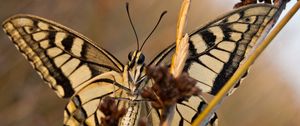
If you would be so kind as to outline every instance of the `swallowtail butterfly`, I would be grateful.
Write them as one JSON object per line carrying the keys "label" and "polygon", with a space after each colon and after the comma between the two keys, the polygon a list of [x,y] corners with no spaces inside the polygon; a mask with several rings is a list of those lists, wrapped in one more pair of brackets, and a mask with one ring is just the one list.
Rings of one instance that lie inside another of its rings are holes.
{"label": "swallowtail butterfly", "polygon": [[[111,96],[117,98],[118,105],[125,105],[128,109],[126,114],[120,121],[119,125],[130,126],[137,125],[138,118],[147,116],[151,125],[158,125],[160,110],[153,110],[148,102],[143,101],[140,95],[140,90],[147,86],[145,72],[145,67],[151,65],[170,64],[171,57],[175,49],[175,44],[172,44],[162,51],[147,65],[144,61],[145,57],[139,49],[129,53],[129,61],[125,66],[107,51],[95,45],[92,41],[80,34],[62,25],[36,16],[28,15],[16,15],[4,21],[3,26],[5,31],[16,46],[30,62],[34,68],[56,93],[60,98],[71,98],[64,111],[64,125],[98,125],[102,123],[100,119],[104,114],[97,108],[105,96]],[[184,71],[188,72],[190,76],[197,80],[197,86],[205,92],[214,95],[221,89],[224,84],[233,74],[243,59],[248,55],[250,50],[254,47],[264,28],[277,12],[276,8],[270,5],[264,4],[256,4],[237,9],[213,21],[189,34],[189,56],[185,65]],[[172,126],[179,125],[190,125],[192,121],[196,118],[205,106],[207,102],[200,96],[193,96],[187,101],[181,103],[177,103]],[[213,113],[207,125],[216,125],[217,116]]]}

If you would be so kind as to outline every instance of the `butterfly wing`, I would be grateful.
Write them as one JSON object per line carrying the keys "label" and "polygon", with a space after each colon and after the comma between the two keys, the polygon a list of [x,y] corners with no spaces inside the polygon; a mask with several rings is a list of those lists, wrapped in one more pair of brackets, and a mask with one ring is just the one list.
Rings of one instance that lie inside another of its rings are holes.
{"label": "butterfly wing", "polygon": [[[267,24],[269,23],[277,10],[274,6],[263,4],[256,4],[240,8],[208,24],[188,36],[190,36],[189,43],[189,56],[186,62],[184,71],[188,72],[192,77],[198,81],[197,86],[201,88],[205,92],[215,95],[223,86],[227,80],[231,77],[244,58],[248,56],[258,40]],[[158,55],[150,64],[151,65],[165,64],[170,65],[170,60],[175,50],[175,44],[172,44]]]}
{"label": "butterfly wing", "polygon": [[[190,126],[193,120],[195,120],[198,115],[202,112],[207,105],[207,102],[203,97],[199,96],[193,96],[188,100],[176,105],[175,107],[175,111],[170,125],[173,126]],[[148,117],[148,121],[153,121],[151,122],[155,125],[153,126],[159,126],[160,122],[159,116],[160,118],[161,116],[161,115],[160,111],[153,108],[152,108],[150,116]],[[217,115],[215,112],[208,116],[210,117],[208,121],[205,122],[205,126],[217,126]]]}
{"label": "butterfly wing", "polygon": [[[222,17],[215,20],[189,35],[190,36],[189,43],[189,56],[185,65],[184,71],[188,72],[191,77],[197,80],[197,86],[204,92],[214,95],[223,87],[227,80],[229,80],[245,57],[249,55],[251,50],[257,43],[258,39],[262,34],[266,26],[272,19],[278,10],[273,6],[265,4],[256,4],[240,8]],[[201,111],[205,107],[206,103],[204,100],[199,100],[194,96],[189,99],[189,102],[177,103],[175,115],[180,119],[173,119],[174,123],[181,125],[186,124],[190,124]],[[175,44],[173,44],[161,52],[159,54],[149,65],[156,65],[163,64],[170,65],[172,56],[175,51]],[[215,126],[214,122],[217,118],[216,114],[212,114],[208,123]],[[187,112],[190,114],[185,114]]]}
{"label": "butterfly wing", "polygon": [[[125,91],[120,87],[115,85],[121,85],[123,79],[121,74],[117,72],[113,71],[110,72],[106,72],[96,77],[98,78],[89,83],[91,84],[85,86],[77,92],[74,95],[70,100],[65,109],[64,114],[64,125],[73,126],[84,125],[93,126],[97,126],[101,124],[101,118],[105,116],[104,115],[99,109],[100,103],[102,103],[104,98],[107,96],[113,97],[117,99],[122,97],[126,97],[126,95]],[[116,100],[119,107],[124,107],[121,105],[125,105],[127,104],[123,104],[124,100]]]}
{"label": "butterfly wing", "polygon": [[44,80],[48,83],[51,88],[55,90],[58,96],[65,98],[71,97],[75,92],[83,87],[86,81],[104,72],[113,71],[121,72],[124,66],[115,58],[111,54],[95,45],[88,39],[82,35],[72,30],[54,22],[36,16],[26,15],[17,15],[10,18],[3,23],[4,30],[9,36],[16,46],[24,55],[38,72]]}

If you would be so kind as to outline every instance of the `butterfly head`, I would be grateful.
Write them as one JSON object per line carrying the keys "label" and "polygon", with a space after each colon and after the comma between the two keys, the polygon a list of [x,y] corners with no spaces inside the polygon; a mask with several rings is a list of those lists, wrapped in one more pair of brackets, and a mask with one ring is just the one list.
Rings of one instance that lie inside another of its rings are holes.
{"label": "butterfly head", "polygon": [[132,64],[133,65],[137,64],[135,65],[143,65],[145,60],[145,56],[143,55],[141,51],[137,50],[135,51],[131,51],[128,55],[128,59],[130,64],[127,64],[130,65]]}
{"label": "butterfly head", "polygon": [[141,51],[137,50],[135,51],[131,51],[128,55],[128,60],[129,60],[127,65],[128,69],[127,67],[128,73],[128,79],[137,84],[141,77],[145,74],[144,70],[145,62],[144,64],[145,58],[145,57],[142,53]]}

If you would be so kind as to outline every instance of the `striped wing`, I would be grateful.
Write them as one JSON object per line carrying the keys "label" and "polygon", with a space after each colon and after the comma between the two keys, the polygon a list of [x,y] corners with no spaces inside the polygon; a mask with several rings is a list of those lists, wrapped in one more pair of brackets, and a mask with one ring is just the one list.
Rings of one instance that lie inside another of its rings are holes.
{"label": "striped wing", "polygon": [[39,17],[28,15],[17,15],[10,18],[3,23],[3,27],[5,31],[16,46],[24,55],[38,72],[44,80],[48,83],[51,88],[55,90],[58,96],[65,98],[71,97],[75,92],[85,85],[88,80],[104,72],[113,70],[118,72],[122,72],[123,66],[119,61],[106,51],[98,47],[85,37],[74,31],[54,22]]}
{"label": "striped wing", "polygon": [[[128,88],[124,87],[122,83],[123,83],[123,78],[122,74],[114,71],[110,71],[112,72],[107,72],[100,75],[94,78],[90,83],[74,94],[65,108],[64,115],[64,125],[69,126],[98,126],[103,125],[102,119],[106,118],[110,118],[110,116],[105,116],[103,112],[98,108],[104,101],[105,97],[109,96],[110,97],[115,98],[115,101],[119,109],[124,107],[127,111],[125,115],[119,120],[119,126],[137,126],[138,122],[140,121],[141,117],[148,117],[151,110],[152,111],[150,103],[142,100],[131,100],[132,95]],[[149,121],[151,126],[159,126],[159,121],[158,116],[155,116],[156,122]],[[135,96],[139,98],[141,96]]]}
{"label": "striped wing", "polygon": [[[207,101],[201,96],[192,96],[188,101],[184,101],[181,103],[179,103],[176,105],[174,115],[172,121],[170,125],[173,126],[190,126],[192,123],[196,118],[204,109],[207,105]],[[148,117],[148,120],[152,120],[152,122],[154,125],[155,126],[159,126],[159,118],[157,117],[161,117],[160,112],[161,111],[155,110],[151,110],[151,117]],[[205,126],[217,126],[218,121],[217,115],[215,112],[208,116],[210,117],[209,120],[204,123]]]}
{"label": "striped wing", "polygon": [[[189,56],[186,62],[184,71],[188,72],[190,76],[198,81],[197,86],[204,92],[214,95],[223,87],[227,80],[229,80],[245,57],[249,55],[252,48],[256,45],[258,40],[267,24],[269,23],[276,13],[277,9],[271,5],[263,4],[256,4],[240,8],[208,24],[196,31],[190,34],[189,47]],[[194,117],[199,114],[201,109],[203,109],[203,103],[196,99],[191,99],[186,103],[177,103],[177,113],[174,115],[182,115],[176,120],[172,120],[177,124],[187,124],[193,121]],[[171,58],[175,50],[175,44],[172,44],[158,55],[150,64],[151,65],[166,64],[170,66]],[[217,115],[212,115],[210,121],[214,121]],[[178,121],[183,119],[183,123]],[[190,114],[185,114],[186,111]]]}
{"label": "striped wing", "polygon": [[[273,6],[265,4],[255,4],[238,9],[214,21],[194,32],[190,34],[189,47],[190,54],[185,66],[184,70],[190,74],[190,76],[199,81],[197,85],[204,91],[214,95],[221,89],[224,84],[233,74],[238,67],[242,60],[249,55],[251,50],[256,44],[258,39],[261,35],[263,31],[266,26],[276,13],[277,9]],[[172,44],[167,48],[160,53],[149,65],[170,64],[171,58],[175,50],[175,44]]]}
{"label": "striped wing", "polygon": [[[119,85],[121,84],[123,79],[121,74],[114,71],[110,71],[112,72],[107,72],[100,75],[95,80],[91,81],[89,85],[87,85],[77,92],[74,95],[70,100],[65,109],[64,114],[64,125],[71,126],[99,126],[101,123],[101,118],[105,116],[104,115],[99,109],[100,104],[106,96],[114,97],[118,98],[122,97],[126,97],[126,94],[123,89],[115,85]],[[120,107],[124,104],[122,103],[118,103]]]}

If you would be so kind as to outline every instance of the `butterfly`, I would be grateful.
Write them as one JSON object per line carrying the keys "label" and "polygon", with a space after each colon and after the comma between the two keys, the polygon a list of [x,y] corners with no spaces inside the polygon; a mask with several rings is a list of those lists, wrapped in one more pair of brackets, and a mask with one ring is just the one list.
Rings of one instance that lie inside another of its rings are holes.
{"label": "butterfly", "polygon": [[[64,125],[100,125],[103,114],[99,109],[99,105],[107,95],[113,97],[119,106],[126,106],[127,110],[125,116],[121,118],[119,125],[126,126],[133,126],[138,124],[138,120],[142,117],[147,117],[151,125],[159,125],[160,110],[153,109],[151,105],[140,96],[141,90],[149,85],[145,70],[147,66],[170,65],[171,58],[175,50],[175,42],[163,50],[148,64],[145,63],[145,57],[140,49],[135,50],[130,52],[128,56],[128,62],[124,65],[110,53],[104,49],[97,46],[90,40],[79,33],[55,22],[37,16],[20,14],[13,16],[3,22],[3,27],[10,39],[31,64],[38,73],[56,93],[59,97],[70,99],[65,108],[64,115]],[[216,95],[226,82],[233,74],[242,62],[250,53],[267,24],[271,21],[277,11],[276,7],[266,4],[256,4],[243,7],[226,14],[189,34],[189,55],[184,67],[184,71],[197,81],[196,85],[204,92],[213,96]],[[190,125],[206,106],[208,102],[201,96],[193,96],[187,100],[176,104],[174,118],[171,125]],[[217,125],[217,116],[214,112],[207,121],[207,125]]]}

